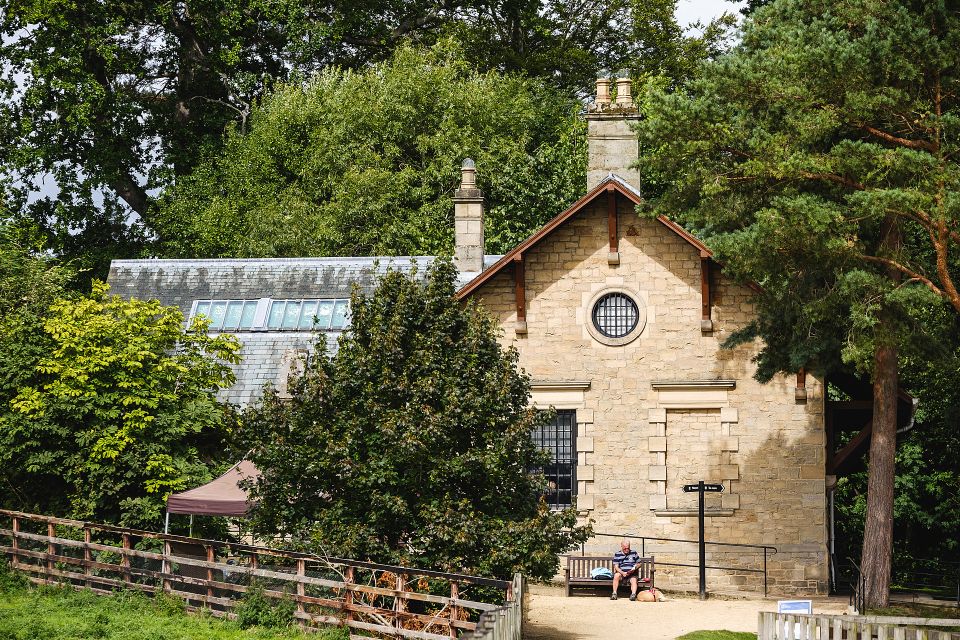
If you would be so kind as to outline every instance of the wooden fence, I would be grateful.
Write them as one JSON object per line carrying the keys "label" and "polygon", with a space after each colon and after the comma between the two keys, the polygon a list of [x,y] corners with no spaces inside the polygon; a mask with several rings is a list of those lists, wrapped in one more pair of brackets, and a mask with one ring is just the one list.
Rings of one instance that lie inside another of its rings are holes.
{"label": "wooden fence", "polygon": [[523,577],[517,573],[514,577],[512,590],[513,598],[497,609],[486,611],[481,614],[477,627],[471,638],[475,640],[521,640],[525,601],[528,596]]}
{"label": "wooden fence", "polygon": [[960,620],[905,617],[829,615],[781,614],[773,612],[760,612],[758,624],[758,640],[960,640]]}
{"label": "wooden fence", "polygon": [[[241,597],[253,588],[262,589],[266,598],[293,600],[297,619],[303,627],[346,626],[351,630],[389,637],[429,640],[447,640],[463,634],[488,638],[482,627],[480,635],[473,635],[483,614],[508,609],[520,601],[513,582],[290,552],[270,548],[169,535],[0,509],[0,523],[10,522],[10,528],[0,528],[0,554],[6,554],[14,568],[27,574],[32,582],[40,584],[65,584],[106,594],[117,589],[131,589],[151,593],[163,592],[183,598],[191,610],[206,608],[214,615],[231,617]],[[496,638],[520,638],[518,634]],[[519,619],[510,621],[519,629]]]}

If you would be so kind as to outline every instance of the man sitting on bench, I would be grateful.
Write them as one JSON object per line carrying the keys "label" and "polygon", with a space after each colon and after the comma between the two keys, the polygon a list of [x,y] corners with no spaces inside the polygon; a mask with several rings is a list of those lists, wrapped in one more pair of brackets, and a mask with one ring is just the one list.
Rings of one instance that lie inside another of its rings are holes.
{"label": "man sitting on bench", "polygon": [[618,590],[621,580],[629,579],[631,587],[631,591],[630,600],[634,602],[637,598],[638,584],[638,570],[639,554],[631,550],[629,540],[623,539],[620,544],[620,551],[616,552],[613,557],[614,565],[614,573],[612,586],[613,592],[610,599],[615,601],[618,597]]}

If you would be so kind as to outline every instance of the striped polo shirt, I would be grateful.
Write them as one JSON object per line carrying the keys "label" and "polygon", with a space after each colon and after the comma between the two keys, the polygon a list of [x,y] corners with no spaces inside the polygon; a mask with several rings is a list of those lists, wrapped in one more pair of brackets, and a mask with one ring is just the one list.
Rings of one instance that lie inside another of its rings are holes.
{"label": "striped polo shirt", "polygon": [[622,571],[627,572],[633,569],[639,561],[639,554],[633,550],[625,553],[621,550],[615,553],[613,558],[614,562]]}

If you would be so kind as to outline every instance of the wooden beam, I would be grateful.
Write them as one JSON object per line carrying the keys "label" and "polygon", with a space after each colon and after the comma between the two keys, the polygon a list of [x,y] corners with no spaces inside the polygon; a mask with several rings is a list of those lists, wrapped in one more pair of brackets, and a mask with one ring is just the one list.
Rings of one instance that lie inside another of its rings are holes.
{"label": "wooden beam", "polygon": [[617,202],[617,191],[610,185],[607,190],[608,212],[608,241],[609,245],[608,264],[614,266],[620,264],[618,219]]}
{"label": "wooden beam", "polygon": [[828,459],[827,474],[841,476],[851,473],[859,468],[864,454],[868,449],[872,432],[872,419],[847,444]]}
{"label": "wooden beam", "polygon": [[701,331],[707,333],[713,332],[713,324],[711,315],[712,303],[711,277],[710,268],[710,258],[709,253],[705,251],[701,251],[701,296],[702,300],[701,309]]}
{"label": "wooden beam", "polygon": [[513,267],[515,298],[517,319],[515,332],[522,335],[527,333],[526,311],[525,290],[525,268],[523,254],[519,253],[513,258]]}

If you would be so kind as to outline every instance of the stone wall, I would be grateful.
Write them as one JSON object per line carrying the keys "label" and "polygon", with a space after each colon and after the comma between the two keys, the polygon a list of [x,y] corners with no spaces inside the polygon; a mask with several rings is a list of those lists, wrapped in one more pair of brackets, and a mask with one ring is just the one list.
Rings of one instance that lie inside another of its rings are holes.
{"label": "stone wall", "polygon": [[[721,342],[753,317],[752,291],[713,273],[713,332],[701,332],[700,256],[698,250],[656,220],[638,217],[632,204],[621,198],[618,212],[620,265],[608,264],[606,198],[601,196],[525,254],[527,334],[517,334],[514,289],[509,268],[493,277],[473,294],[504,326],[503,342],[519,349],[521,365],[535,381],[533,399],[537,405],[577,409],[578,507],[598,532],[614,534],[588,542],[587,549],[612,554],[620,534],[690,539],[698,537],[694,503],[683,496],[679,486],[702,473],[706,481],[724,483],[726,491],[708,501],[707,540],[776,546],[779,552],[769,560],[771,591],[782,593],[823,593],[827,587],[825,474],[822,388],[819,380],[807,379],[808,402],[795,402],[793,381],[781,376],[765,386],[753,380],[755,344],[722,350]],[[623,346],[608,346],[593,338],[588,328],[591,301],[604,289],[623,290],[645,307],[646,325],[637,339]],[[657,580],[665,588],[688,588],[696,584],[696,570],[664,567]],[[711,585],[721,581],[749,590],[763,584],[755,573],[711,572]],[[724,554],[726,564],[762,569],[762,552],[742,551]],[[696,555],[696,545],[681,545],[657,559],[681,563]]]}

